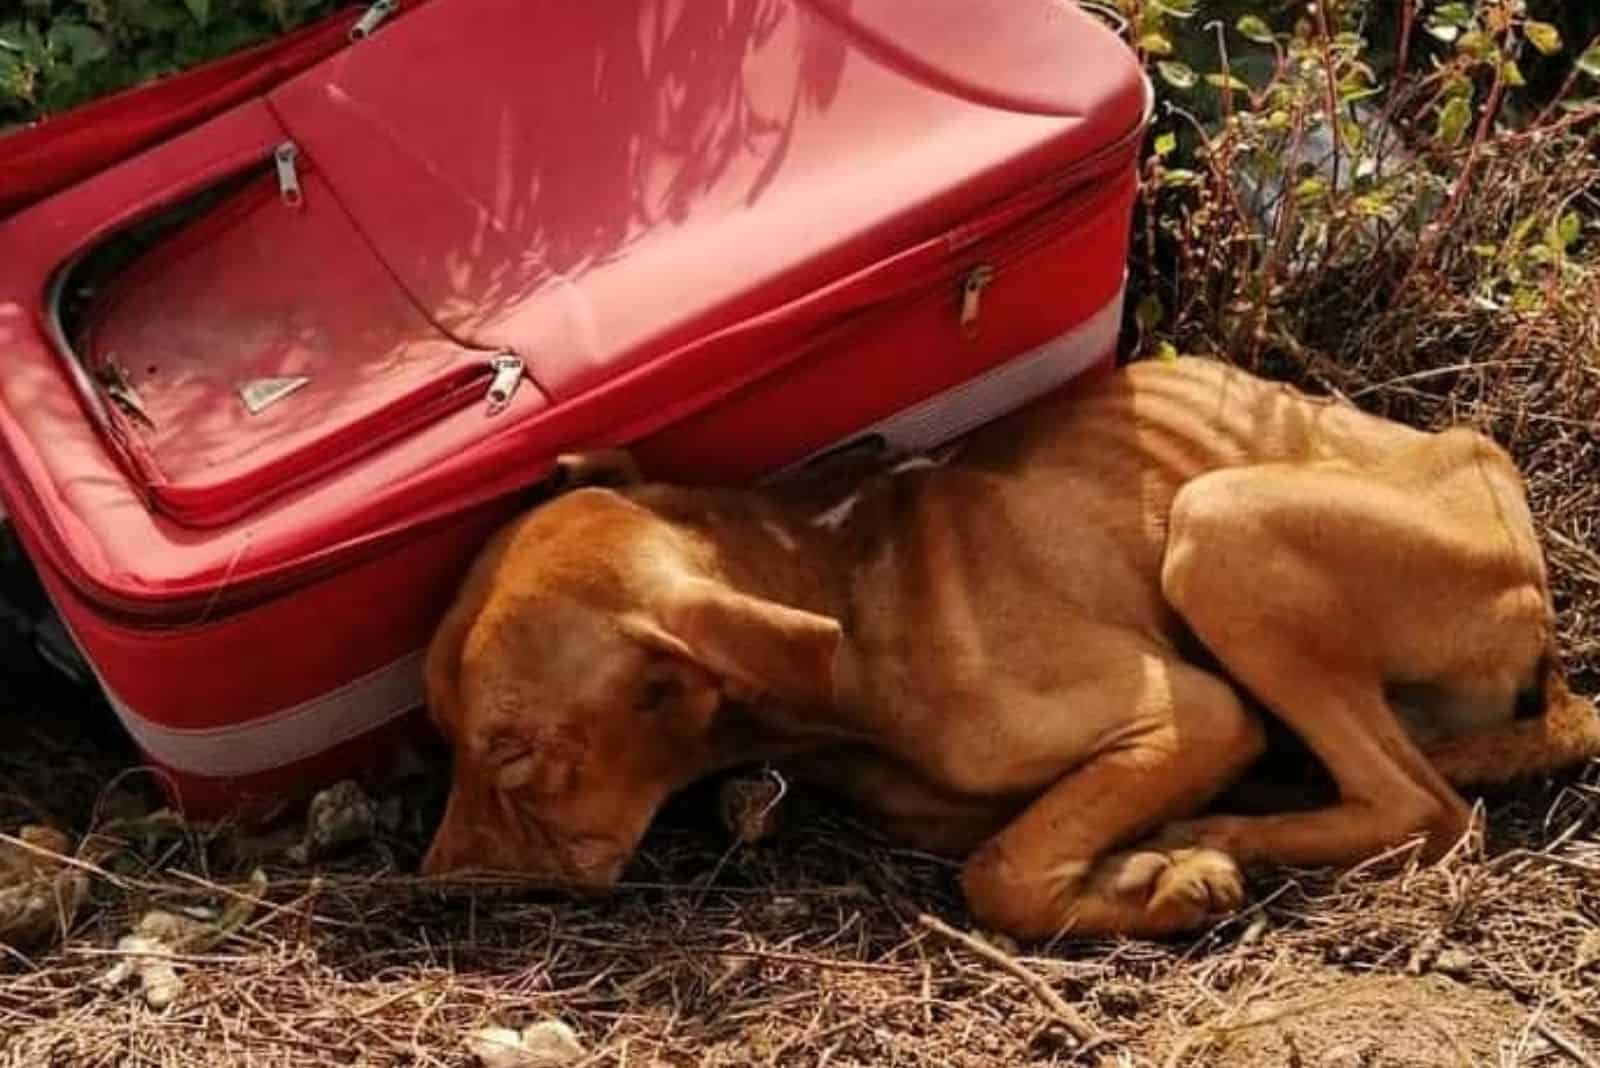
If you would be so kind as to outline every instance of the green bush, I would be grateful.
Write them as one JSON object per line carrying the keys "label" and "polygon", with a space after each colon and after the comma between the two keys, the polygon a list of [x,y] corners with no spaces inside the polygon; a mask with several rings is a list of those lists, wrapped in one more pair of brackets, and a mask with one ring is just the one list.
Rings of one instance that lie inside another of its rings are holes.
{"label": "green bush", "polygon": [[338,0],[22,0],[14,16],[0,16],[0,131],[63,110],[107,93],[171,73],[258,42],[296,27],[338,5]]}

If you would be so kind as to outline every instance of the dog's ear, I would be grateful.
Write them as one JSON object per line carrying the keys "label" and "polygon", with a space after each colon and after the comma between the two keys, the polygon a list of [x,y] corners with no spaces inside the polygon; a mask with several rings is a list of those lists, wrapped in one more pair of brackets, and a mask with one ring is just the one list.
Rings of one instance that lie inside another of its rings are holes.
{"label": "dog's ear", "polygon": [[639,640],[669,654],[687,658],[723,680],[725,687],[734,698],[766,696],[797,705],[828,706],[836,700],[835,670],[843,635],[839,623],[829,617],[738,592],[721,583],[693,577],[676,583],[653,619],[635,618],[624,626]]}
{"label": "dog's ear", "polygon": [[563,454],[557,457],[553,479],[554,487],[557,492],[589,486],[622,487],[635,485],[644,481],[641,470],[632,455],[625,449],[615,448]]}

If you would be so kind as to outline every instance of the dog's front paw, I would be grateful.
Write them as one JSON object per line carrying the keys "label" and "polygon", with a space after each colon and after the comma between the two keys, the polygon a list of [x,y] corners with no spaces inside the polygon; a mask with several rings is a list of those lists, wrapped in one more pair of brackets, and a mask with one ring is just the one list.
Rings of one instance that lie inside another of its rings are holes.
{"label": "dog's front paw", "polygon": [[1245,902],[1244,878],[1236,862],[1224,852],[1205,848],[1167,848],[1141,850],[1108,859],[1106,873],[1109,889],[1120,901],[1142,907],[1152,929],[1165,933],[1175,933],[1203,926],[1238,910]]}

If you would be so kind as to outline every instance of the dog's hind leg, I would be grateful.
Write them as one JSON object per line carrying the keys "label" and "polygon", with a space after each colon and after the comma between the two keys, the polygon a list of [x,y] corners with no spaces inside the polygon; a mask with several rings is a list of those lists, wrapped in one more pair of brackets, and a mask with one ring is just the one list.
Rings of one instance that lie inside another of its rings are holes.
{"label": "dog's hind leg", "polygon": [[1243,900],[1243,882],[1234,860],[1217,850],[1139,848],[1135,843],[1170,821],[1196,813],[1231,782],[1262,750],[1261,729],[1225,681],[1187,665],[1150,652],[1139,657],[1136,670],[1074,688],[1065,698],[1069,706],[1098,703],[1126,711],[1127,729],[1046,791],[967,860],[961,881],[970,907],[982,923],[1025,939],[1121,935],[1151,937],[1195,928],[1240,906]]}
{"label": "dog's hind leg", "polygon": [[[1246,863],[1341,864],[1358,862],[1421,832],[1433,857],[1448,849],[1469,826],[1469,809],[1433,764],[1418,750],[1384,696],[1388,681],[1418,681],[1504,699],[1508,719],[1516,691],[1533,677],[1549,639],[1541,564],[1526,551],[1525,515],[1484,487],[1505,472],[1476,469],[1471,439],[1429,440],[1426,452],[1388,470],[1358,472],[1329,465],[1277,465],[1216,471],[1186,486],[1174,503],[1162,581],[1168,600],[1230,675],[1300,735],[1333,776],[1341,797],[1335,806],[1310,812],[1253,818],[1212,817],[1173,830],[1166,840],[1222,848]],[[1400,473],[1421,472],[1409,482]]]}

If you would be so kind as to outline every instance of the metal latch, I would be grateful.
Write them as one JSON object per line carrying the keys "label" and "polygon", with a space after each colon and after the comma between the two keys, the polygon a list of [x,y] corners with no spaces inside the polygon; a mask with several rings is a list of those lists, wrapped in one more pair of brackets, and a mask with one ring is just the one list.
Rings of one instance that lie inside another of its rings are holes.
{"label": "metal latch", "polygon": [[961,293],[962,304],[960,321],[963,332],[969,337],[975,334],[980,313],[982,296],[985,289],[993,280],[995,272],[993,267],[987,264],[979,264],[966,273],[962,280]]}
{"label": "metal latch", "polygon": [[489,361],[493,375],[486,395],[488,416],[500,415],[510,404],[524,375],[525,367],[523,360],[514,353],[506,352],[495,356]]}
{"label": "metal latch", "polygon": [[300,208],[303,203],[303,196],[299,180],[297,162],[299,153],[298,148],[293,142],[284,142],[274,150],[274,159],[281,198],[285,204],[292,208]]}
{"label": "metal latch", "polygon": [[371,35],[377,27],[397,9],[399,0],[374,0],[351,28],[348,36],[351,41],[361,40]]}

